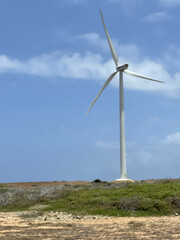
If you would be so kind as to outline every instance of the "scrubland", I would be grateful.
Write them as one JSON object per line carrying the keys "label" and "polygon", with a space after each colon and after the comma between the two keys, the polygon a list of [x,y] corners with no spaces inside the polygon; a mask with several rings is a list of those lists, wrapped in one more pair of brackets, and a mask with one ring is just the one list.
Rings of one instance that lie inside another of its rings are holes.
{"label": "scrubland", "polygon": [[70,184],[66,182],[59,184],[46,186],[38,183],[31,184],[31,187],[25,188],[24,187],[16,188],[12,186],[0,184],[0,211],[4,212],[13,211],[27,211],[36,205],[42,205],[40,212],[45,211],[61,211],[74,214],[83,215],[123,216],[166,216],[176,214],[180,214],[180,179],[172,180],[174,179],[166,179],[162,180],[154,180],[130,182],[108,182],[97,180],[91,182],[87,182],[83,184]]}

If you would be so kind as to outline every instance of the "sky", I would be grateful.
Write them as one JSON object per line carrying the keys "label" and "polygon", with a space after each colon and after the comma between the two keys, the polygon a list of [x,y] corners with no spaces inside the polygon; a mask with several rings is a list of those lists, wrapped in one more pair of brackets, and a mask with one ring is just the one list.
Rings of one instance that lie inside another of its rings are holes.
{"label": "sky", "polygon": [[120,177],[119,115],[118,77],[115,77],[86,116],[87,110],[104,83],[115,68],[106,38],[99,11],[101,9],[110,36],[119,58],[120,63],[129,63],[129,70],[166,82],[163,84],[153,82],[124,75],[125,117],[126,150],[127,160],[127,173],[130,178],[135,180],[159,178],[179,178],[180,158],[180,35],[179,27],[180,19],[180,0],[53,0],[33,0],[29,1],[19,0],[0,0],[0,161],[1,167],[0,182],[49,181],[70,181],[81,180],[92,181],[96,179],[110,181]]}

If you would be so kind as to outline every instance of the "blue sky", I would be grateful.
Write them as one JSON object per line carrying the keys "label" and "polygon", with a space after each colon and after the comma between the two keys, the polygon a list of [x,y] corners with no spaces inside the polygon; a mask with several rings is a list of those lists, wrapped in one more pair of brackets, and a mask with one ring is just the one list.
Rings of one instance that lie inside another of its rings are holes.
{"label": "blue sky", "polygon": [[119,63],[129,63],[129,70],[137,72],[166,82],[166,84],[160,84],[124,75],[125,93],[125,110],[127,165],[128,176],[133,179],[166,178],[178,178],[180,166],[180,69],[180,33],[179,29],[180,17],[180,0],[101,0],[94,1],[86,0],[34,0],[30,1],[18,0],[0,1],[0,151],[0,159],[1,167],[0,182],[39,181],[74,180],[86,180],[90,181],[98,178],[104,180],[114,180],[120,177],[118,82],[118,78],[114,79],[98,100],[88,115],[85,114],[91,103],[108,77],[115,69],[102,24],[99,11],[101,8],[108,31],[119,57]]}

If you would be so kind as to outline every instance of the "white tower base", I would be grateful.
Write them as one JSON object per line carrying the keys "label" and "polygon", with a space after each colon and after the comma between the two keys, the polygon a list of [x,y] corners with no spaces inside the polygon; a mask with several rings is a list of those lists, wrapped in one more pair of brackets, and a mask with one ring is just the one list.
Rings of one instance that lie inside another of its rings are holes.
{"label": "white tower base", "polygon": [[115,179],[115,181],[121,181],[121,182],[125,181],[134,182],[134,180],[127,178],[121,178],[119,179]]}

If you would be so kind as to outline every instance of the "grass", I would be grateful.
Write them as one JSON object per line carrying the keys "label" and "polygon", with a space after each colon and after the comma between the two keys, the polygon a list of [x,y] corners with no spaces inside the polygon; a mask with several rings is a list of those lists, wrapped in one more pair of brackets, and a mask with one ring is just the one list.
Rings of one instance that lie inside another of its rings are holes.
{"label": "grass", "polygon": [[51,194],[48,192],[42,196],[41,191],[36,191],[36,198],[28,200],[28,193],[21,194],[21,198],[16,199],[10,203],[0,207],[0,211],[12,211],[27,210],[35,204],[44,204],[46,207],[42,211],[62,211],[70,213],[84,215],[88,214],[93,215],[116,216],[160,216],[174,214],[175,212],[180,213],[180,182],[168,180],[167,181],[151,183],[142,183],[138,182],[132,183],[120,183],[116,184],[108,183],[92,183],[87,187],[77,186],[73,187],[67,186],[63,188],[54,190],[54,193],[51,189]]}

